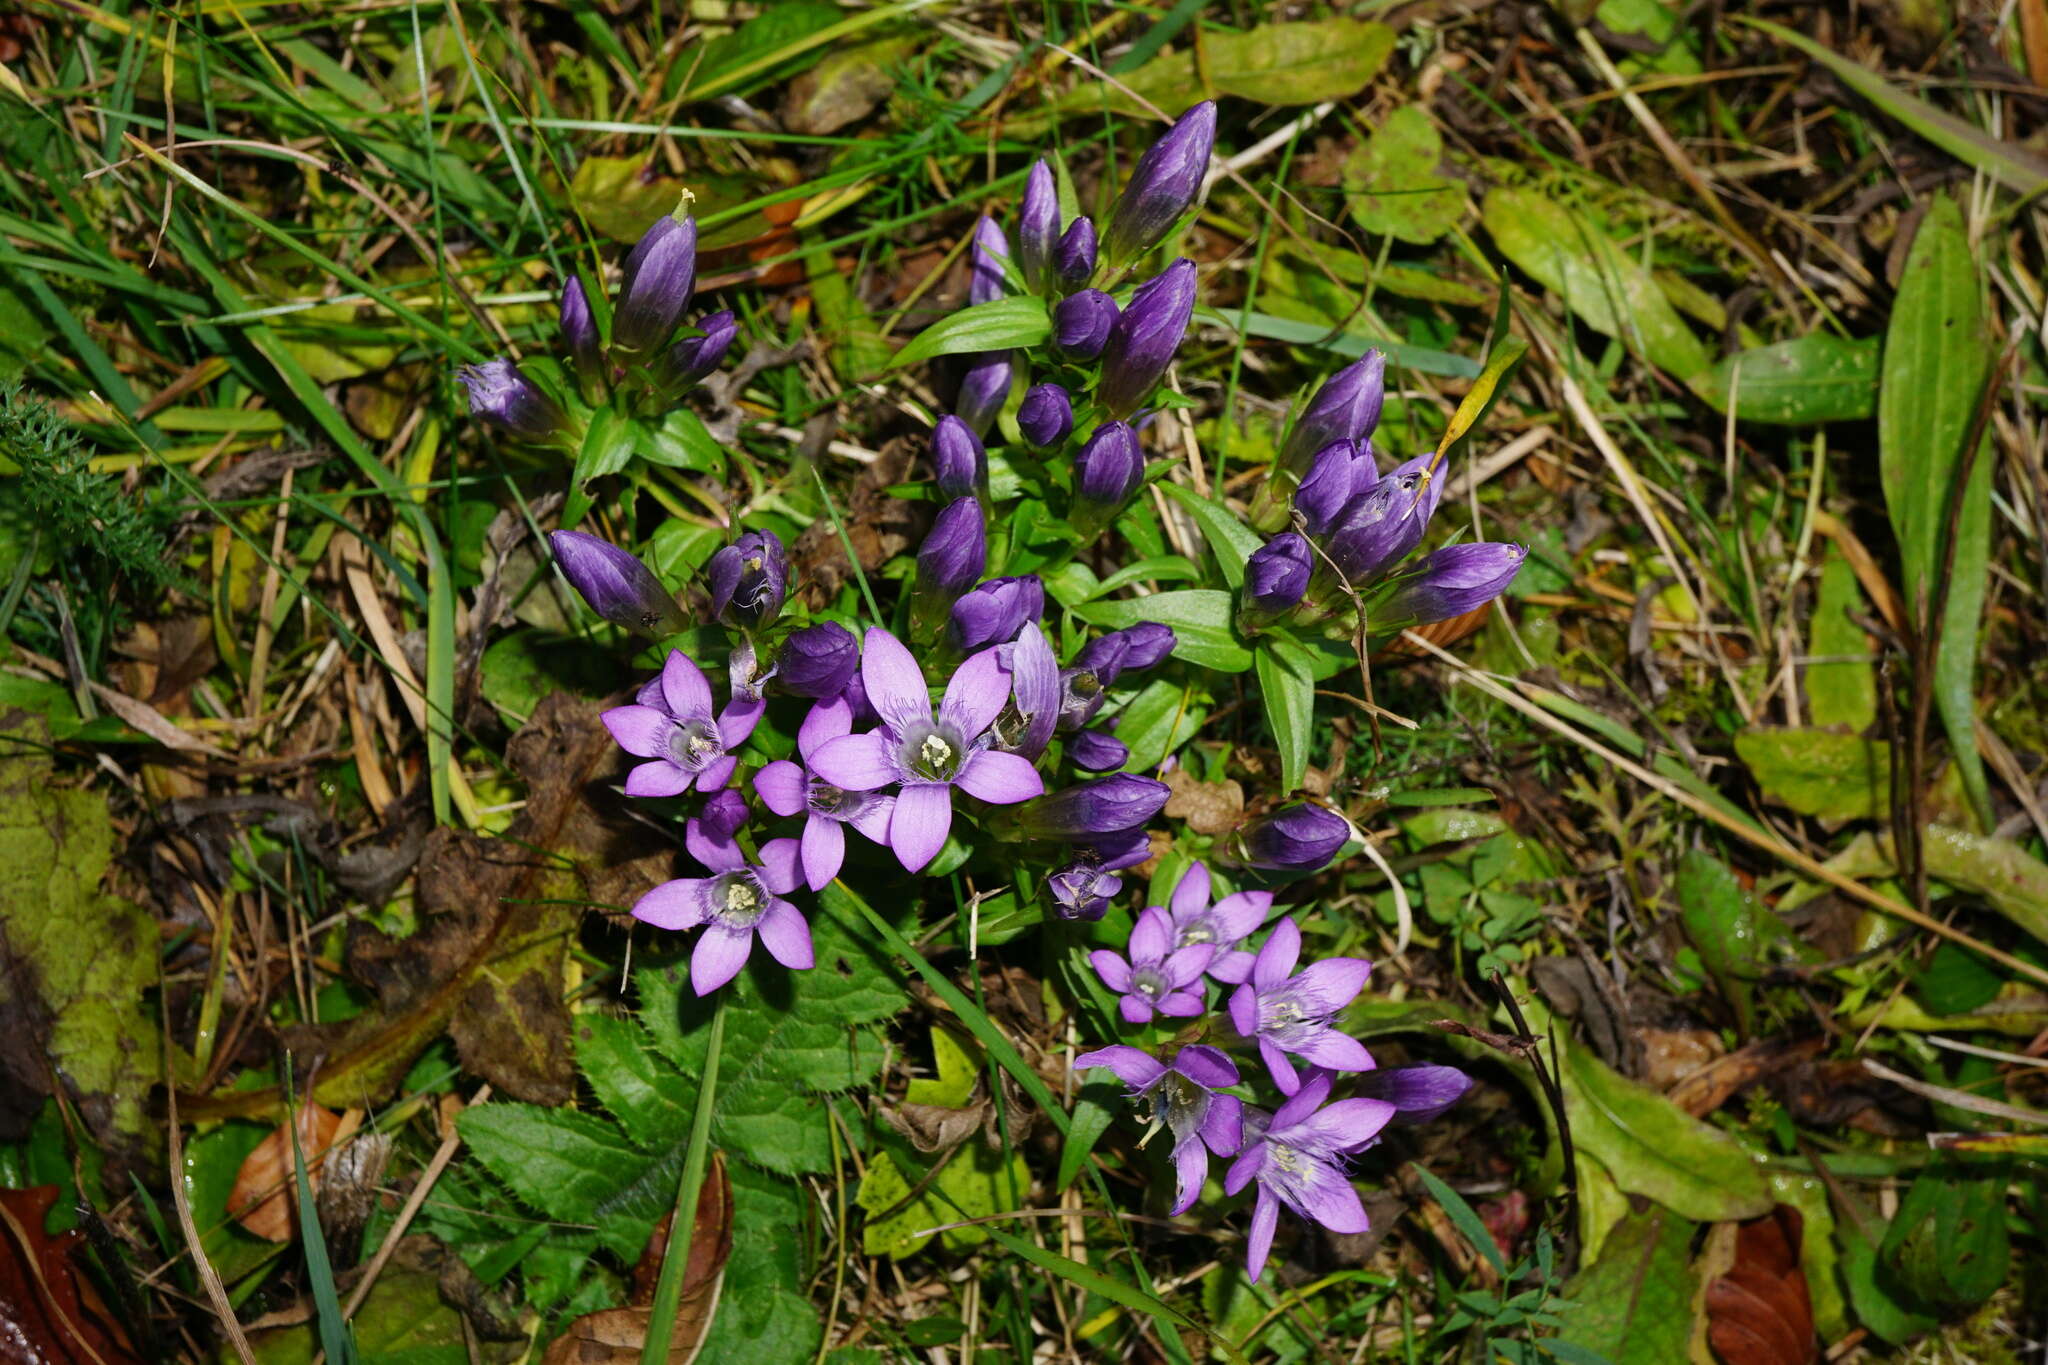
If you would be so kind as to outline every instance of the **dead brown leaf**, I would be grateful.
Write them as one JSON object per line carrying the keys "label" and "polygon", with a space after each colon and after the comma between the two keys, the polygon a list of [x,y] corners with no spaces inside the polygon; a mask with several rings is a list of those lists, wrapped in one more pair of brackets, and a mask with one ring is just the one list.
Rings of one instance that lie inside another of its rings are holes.
{"label": "dead brown leaf", "polygon": [[1184,820],[1194,832],[1209,835],[1225,834],[1236,827],[1244,811],[1245,799],[1243,788],[1234,780],[1209,783],[1201,782],[1183,768],[1175,768],[1163,778],[1172,791],[1164,810],[1169,819]]}
{"label": "dead brown leaf", "polygon": [[1707,1287],[1705,1298],[1708,1342],[1725,1365],[1808,1365],[1819,1357],[1809,1289],[1801,1264],[1802,1219],[1797,1209],[1779,1204],[1770,1215],[1741,1224],[1736,1235],[1733,1267]]}
{"label": "dead brown leaf", "polygon": [[[274,1243],[290,1242],[296,1235],[295,1168],[292,1135],[287,1125],[281,1123],[243,1160],[227,1199],[227,1211],[249,1233]],[[326,1179],[325,1158],[341,1131],[344,1115],[308,1100],[297,1112],[297,1142],[306,1164],[308,1183],[317,1197]]]}
{"label": "dead brown leaf", "polygon": [[73,1257],[85,1234],[77,1229],[52,1237],[44,1232],[46,1216],[60,1194],[57,1185],[0,1191],[0,1360],[35,1365],[140,1365],[141,1358],[88,1277],[80,1273]]}

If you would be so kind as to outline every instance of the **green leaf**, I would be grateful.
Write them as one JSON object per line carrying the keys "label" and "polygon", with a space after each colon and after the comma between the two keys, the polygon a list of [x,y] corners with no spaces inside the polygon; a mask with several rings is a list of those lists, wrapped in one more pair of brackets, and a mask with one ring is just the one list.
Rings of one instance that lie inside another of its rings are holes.
{"label": "green leaf", "polygon": [[1621,339],[1633,352],[1680,380],[1690,380],[1707,369],[1710,362],[1706,347],[1684,322],[1646,267],[1612,240],[1596,222],[1537,191],[1503,186],[1488,193],[1482,207],[1482,223],[1504,255],[1561,299],[1570,310],[1595,331]]}
{"label": "green leaf", "polygon": [[[1993,351],[1985,323],[1981,284],[1962,212],[1946,193],[1935,196],[1914,237],[1886,334],[1878,415],[1879,464],[1888,512],[1899,548],[1904,596],[1916,629],[1928,634],[1927,613],[1947,551],[1954,551],[1946,607],[1936,630],[1933,695],[1978,821],[1987,829],[1993,822],[1983,764],[1977,747],[1972,687],[1989,560],[1992,457],[1977,458],[1965,486],[1957,487],[1974,414],[1990,372]],[[1951,515],[1956,532],[1949,546]]]}
{"label": "green leaf", "polygon": [[506,1102],[468,1107],[457,1120],[464,1143],[484,1166],[529,1205],[554,1218],[579,1224],[595,1221],[602,1206],[632,1179],[644,1174],[651,1163],[648,1155],[631,1144],[617,1126],[589,1113]]}
{"label": "green leaf", "polygon": [[1225,672],[1244,672],[1252,666],[1252,652],[1237,638],[1232,623],[1232,594],[1211,589],[1191,589],[1156,593],[1137,598],[1092,602],[1075,609],[1074,615],[1092,624],[1120,628],[1148,621],[1169,624],[1177,634],[1174,656],[1195,664]]}
{"label": "green leaf", "polygon": [[[952,1228],[940,1235],[926,1230],[1019,1207],[1018,1199],[1030,1189],[1030,1171],[1022,1152],[1004,1153],[973,1140],[944,1155],[945,1166],[917,1198],[901,1205],[915,1185],[886,1150],[869,1162],[856,1202],[870,1216],[863,1229],[863,1251],[901,1259],[922,1250],[934,1235],[941,1236],[946,1247],[957,1249],[977,1245],[989,1239],[983,1227]],[[893,1209],[885,1218],[872,1216]]]}
{"label": "green leaf", "polygon": [[1702,849],[1692,849],[1682,857],[1676,880],[1682,928],[1735,1014],[1739,1031],[1745,1036],[1754,1034],[1754,994],[1757,983],[1770,971],[1790,961],[1810,960],[1815,954],[1793,936],[1776,914],[1743,888],[1727,865]]}
{"label": "green leaf", "polygon": [[1130,750],[1124,771],[1141,773],[1157,767],[1162,760],[1194,736],[1208,715],[1208,708],[1198,698],[1192,686],[1162,679],[1151,682],[1120,711],[1116,736]]}
{"label": "green leaf", "polygon": [[1291,792],[1299,788],[1306,774],[1309,746],[1314,724],[1315,691],[1311,660],[1300,646],[1282,636],[1267,636],[1261,640],[1254,654],[1263,708],[1281,757],[1281,789]]}
{"label": "green leaf", "polygon": [[703,43],[694,56],[685,56],[670,67],[669,95],[684,87],[690,99],[702,98],[729,87],[743,89],[792,75],[791,62],[813,49],[806,41],[834,27],[843,17],[838,6],[806,0],[786,0],[763,10],[731,31]]}
{"label": "green leaf", "polygon": [[1879,347],[1877,338],[1843,339],[1831,333],[1816,332],[1806,336],[1729,355],[1713,366],[1695,388],[1701,398],[1726,412],[1732,387],[1736,416],[1744,421],[1793,426],[1868,419],[1876,409]]}
{"label": "green leaf", "polygon": [[1999,1289],[2009,1270],[2010,1240],[2005,1214],[2007,1174],[2000,1163],[1989,1170],[1943,1161],[1924,1169],[1914,1180],[1890,1224],[1879,1257],[1911,1299],[1941,1313],[1956,1313],[1978,1306]]}
{"label": "green leaf", "polygon": [[1344,164],[1342,178],[1350,214],[1365,232],[1427,246],[1456,226],[1463,215],[1467,199],[1462,186],[1438,173],[1442,154],[1442,137],[1425,109],[1415,104],[1396,109],[1366,142],[1361,142]]}
{"label": "green leaf", "polygon": [[1050,318],[1043,300],[1030,296],[1011,296],[968,307],[929,326],[897,352],[890,365],[897,368],[941,356],[1033,347],[1045,342],[1050,335]]}
{"label": "green leaf", "polygon": [[1203,39],[1203,60],[1207,77],[1216,92],[1270,105],[1303,105],[1347,98],[1362,89],[1383,67],[1395,43],[1395,31],[1386,24],[1347,18],[1267,24],[1243,33],[1213,33]]}
{"label": "green leaf", "polygon": [[1870,637],[1866,629],[1851,618],[1851,613],[1864,607],[1852,565],[1831,542],[1822,566],[1809,628],[1808,653],[1813,659],[1834,661],[1808,663],[1804,673],[1807,709],[1814,726],[1841,726],[1860,733],[1874,723],[1877,712],[1876,683]]}
{"label": "green leaf", "polygon": [[1958,828],[1936,824],[1925,827],[1921,848],[1929,874],[1937,880],[1976,894],[2039,941],[2048,942],[2048,866],[2013,840],[1975,834]]}
{"label": "green leaf", "polygon": [[1250,336],[1315,347],[1342,357],[1357,358],[1374,349],[1384,352],[1391,363],[1421,373],[1469,380],[1480,374],[1480,367],[1471,357],[1385,338],[1332,330],[1332,326],[1255,311],[1238,310],[1216,315],[1226,324]]}
{"label": "green leaf", "polygon": [[1203,498],[1187,487],[1171,483],[1160,483],[1159,487],[1187,510],[1202,531],[1227,584],[1233,589],[1241,587],[1245,564],[1250,555],[1263,546],[1263,539],[1243,522],[1242,517],[1218,501]]}
{"label": "green leaf", "polygon": [[1036,1243],[991,1226],[986,1229],[987,1235],[1018,1256],[1086,1292],[1150,1315],[1163,1326],[1169,1324],[1182,1330],[1201,1332],[1232,1361],[1242,1362],[1245,1358],[1235,1347],[1154,1295],[1116,1278],[1101,1270],[1039,1247]]}
{"label": "green leaf", "polygon": [[1785,728],[1751,729],[1740,732],[1734,740],[1737,753],[1767,799],[1805,815],[1827,820],[1870,819],[1889,812],[1890,792],[1890,747],[1883,742],[1830,731]]}
{"label": "green leaf", "polygon": [[1669,1365],[1690,1359],[1689,1342],[1694,1325],[1693,1302],[1698,1280],[1688,1261],[1694,1223],[1655,1205],[1624,1216],[1608,1235],[1596,1260],[1579,1271],[1565,1286],[1564,1298],[1572,1307],[1556,1340],[1597,1353],[1614,1365]]}
{"label": "green leaf", "polygon": [[1460,402],[1437,445],[1437,457],[1431,469],[1441,472],[1450,455],[1480,424],[1499,398],[1506,380],[1519,365],[1529,349],[1527,343],[1518,338],[1502,335],[1495,341],[1484,368]]}
{"label": "green leaf", "polygon": [[1083,1087],[1076,1101],[1066,1139],[1063,1145],[1054,1188],[1056,1192],[1064,1192],[1079,1174],[1096,1144],[1109,1127],[1122,1103],[1120,1089],[1112,1083],[1096,1082]]}
{"label": "green leaf", "polygon": [[1506,1274],[1507,1269],[1500,1247],[1477,1213],[1462,1196],[1423,1166],[1415,1164],[1413,1168],[1428,1191],[1477,1252],[1484,1256],[1497,1273]]}
{"label": "green leaf", "polygon": [[629,464],[636,451],[638,436],[634,421],[608,406],[593,410],[575,463],[572,482],[579,487],[594,479],[621,471]]}
{"label": "green leaf", "polygon": [[704,1361],[800,1361],[812,1358],[822,1334],[821,1318],[804,1293],[807,1270],[801,1233],[810,1217],[804,1190],[800,1185],[736,1163],[727,1163],[733,1201],[732,1242],[716,1316],[697,1359]]}
{"label": "green leaf", "polygon": [[673,1144],[678,1138],[695,1095],[695,1087],[659,1056],[647,1031],[634,1019],[599,1013],[579,1014],[575,1027],[576,1062],[602,1105],[620,1122],[629,1138],[637,1145],[648,1150]]}
{"label": "green leaf", "polygon": [[[381,1275],[352,1320],[354,1347],[347,1358],[369,1365],[467,1365],[470,1357],[461,1316],[441,1299],[436,1274],[395,1264]],[[248,1339],[258,1365],[310,1365],[322,1345],[311,1324],[253,1332]],[[234,1360],[232,1352],[222,1358]]]}

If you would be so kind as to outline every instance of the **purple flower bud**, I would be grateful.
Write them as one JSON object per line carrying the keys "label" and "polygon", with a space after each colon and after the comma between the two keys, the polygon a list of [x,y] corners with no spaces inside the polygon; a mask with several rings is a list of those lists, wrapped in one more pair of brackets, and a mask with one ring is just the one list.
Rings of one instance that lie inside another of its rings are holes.
{"label": "purple flower bud", "polygon": [[1314,569],[1313,553],[1306,539],[1295,532],[1285,532],[1274,537],[1248,558],[1245,568],[1244,587],[1247,602],[1257,611],[1276,614],[1296,606],[1307,591]]}
{"label": "purple flower bud", "polygon": [[1195,269],[1192,261],[1180,257],[1162,273],[1140,285],[1112,327],[1103,352],[1103,370],[1097,398],[1113,417],[1127,418],[1148,399],[1171,362],[1191,320],[1195,299]]}
{"label": "purple flower bud", "polygon": [[1345,505],[1377,481],[1377,471],[1369,453],[1362,452],[1356,442],[1346,439],[1333,442],[1316,454],[1294,495],[1293,507],[1301,516],[1307,534],[1318,537],[1327,531]]}
{"label": "purple flower bud", "polygon": [[1123,881],[1113,873],[1090,862],[1083,861],[1071,864],[1051,874],[1046,883],[1047,890],[1059,918],[1071,921],[1097,922],[1106,914],[1111,898],[1120,892]]}
{"label": "purple flower bud", "polygon": [[729,626],[753,628],[771,623],[787,599],[788,560],[784,545],[771,531],[744,533],[739,539],[712,554],[705,570],[711,594],[713,614]]}
{"label": "purple flower bud", "polygon": [[550,442],[565,435],[569,420],[558,405],[526,377],[510,359],[498,358],[458,370],[457,377],[465,386],[471,413],[515,436],[534,442]]}
{"label": "purple flower bud", "polygon": [[1058,384],[1048,382],[1034,386],[1026,392],[1017,414],[1018,427],[1028,442],[1038,449],[1050,449],[1062,443],[1073,430],[1073,414],[1071,402],[1066,390]]}
{"label": "purple flower bud", "polygon": [[681,340],[672,347],[670,354],[671,383],[678,392],[696,384],[715,370],[723,361],[737,333],[736,318],[730,310],[722,310],[699,320],[698,329],[703,335]]}
{"label": "purple flower bud", "polygon": [[680,221],[666,214],[649,228],[626,259],[613,322],[613,343],[627,351],[652,352],[664,344],[673,333],[693,293],[697,229],[693,218]]}
{"label": "purple flower bud", "polygon": [[639,558],[597,537],[574,531],[555,531],[550,538],[558,567],[574,588],[600,617],[614,624],[658,638],[684,629],[687,623],[675,601]]}
{"label": "purple flower bud", "polygon": [[1091,772],[1109,772],[1122,768],[1129,760],[1129,751],[1126,745],[1105,731],[1089,729],[1080,732],[1067,744],[1067,756],[1078,769]]}
{"label": "purple flower bud", "polygon": [[1026,285],[1033,293],[1045,294],[1051,279],[1053,254],[1060,234],[1060,212],[1054,175],[1049,163],[1042,159],[1035,163],[1028,174],[1021,202],[1018,227],[1018,263]]}
{"label": "purple flower bud", "polygon": [[1029,838],[1066,841],[1088,840],[1141,827],[1159,813],[1172,793],[1165,783],[1127,773],[1109,777],[1080,783],[1035,800],[1019,809],[1018,824]]}
{"label": "purple flower bud", "polygon": [[1144,462],[1135,431],[1123,421],[1111,421],[1098,426],[1074,458],[1074,492],[1080,502],[1106,509],[1120,508],[1138,488],[1144,474]]}
{"label": "purple flower bud", "polygon": [[1359,587],[1412,551],[1421,540],[1427,521],[1423,513],[1421,480],[1413,475],[1388,475],[1349,503],[1328,530],[1323,542],[1332,563],[1354,587]]}
{"label": "purple flower bud", "polygon": [[1113,265],[1121,265],[1159,243],[1195,201],[1206,172],[1215,137],[1216,105],[1206,100],[1185,112],[1164,135],[1143,153],[1113,211],[1105,239],[1106,252]]}
{"label": "purple flower bud", "polygon": [[859,664],[859,644],[853,633],[837,623],[826,621],[793,632],[784,643],[777,664],[777,677],[784,689],[797,695],[817,699],[829,699],[842,695]]}
{"label": "purple flower bud", "polygon": [[1527,553],[1525,547],[1507,543],[1474,542],[1443,547],[1420,560],[1415,577],[1402,583],[1375,615],[1384,624],[1427,623],[1450,619],[1476,609],[1502,594],[1517,574]]}
{"label": "purple flower bud", "polygon": [[1393,1104],[1396,1111],[1392,1121],[1398,1124],[1416,1124],[1435,1118],[1460,1100],[1472,1085],[1472,1078],[1458,1068],[1440,1065],[1413,1065],[1400,1067],[1378,1068],[1358,1074],[1353,1078],[1353,1090],[1362,1097],[1383,1100]]}
{"label": "purple flower bud", "polygon": [[1054,309],[1052,342],[1054,350],[1064,358],[1078,362],[1092,361],[1100,355],[1120,312],[1113,299],[1101,290],[1084,289],[1062,300]]}
{"label": "purple flower bud", "polygon": [[1075,658],[1075,666],[1091,671],[1106,686],[1113,685],[1123,672],[1133,670],[1141,671],[1156,666],[1171,654],[1177,642],[1172,628],[1158,622],[1143,622],[1137,625],[1103,635],[1085,645]]}
{"label": "purple flower bud", "polygon": [[959,416],[947,415],[940,418],[933,431],[931,447],[936,486],[944,495],[955,498],[974,496],[988,487],[988,463],[983,443]]}
{"label": "purple flower bud", "polygon": [[1353,835],[1349,823],[1334,811],[1312,802],[1301,802],[1278,809],[1241,831],[1246,862],[1255,867],[1312,871],[1325,867]]}
{"label": "purple flower bud", "polygon": [[1106,700],[1105,686],[1096,674],[1083,666],[1064,669],[1060,674],[1060,699],[1057,729],[1065,732],[1076,731],[1093,719]]}
{"label": "purple flower bud", "polygon": [[1013,641],[1027,622],[1039,620],[1043,613],[1044,596],[1042,582],[1035,574],[993,579],[962,595],[952,605],[949,629],[954,645],[964,653]]}
{"label": "purple flower bud", "polygon": [[581,279],[573,276],[564,289],[560,304],[559,330],[580,381],[586,390],[596,392],[603,379],[601,340]]}
{"label": "purple flower bud", "polygon": [[948,597],[959,596],[980,579],[986,569],[987,547],[982,511],[974,497],[961,497],[948,504],[939,514],[917,554],[918,579],[921,589]]}
{"label": "purple flower bud", "polygon": [[746,823],[749,813],[745,797],[737,789],[727,788],[718,792],[706,801],[695,823],[701,836],[720,843],[728,841]]}
{"label": "purple flower bud", "polygon": [[1007,239],[993,219],[985,215],[977,221],[970,253],[969,304],[987,303],[1003,297],[1005,279],[1003,263],[1010,255]]}
{"label": "purple flower bud", "polygon": [[1055,257],[1055,267],[1059,289],[1069,293],[1086,288],[1094,277],[1097,265],[1097,236],[1093,220],[1084,215],[1076,218],[1061,235]]}
{"label": "purple flower bud", "polygon": [[1328,379],[1297,420],[1282,449],[1279,465],[1300,474],[1310,460],[1334,441],[1343,440],[1362,442],[1377,426],[1384,399],[1385,355],[1375,350]]}
{"label": "purple flower bud", "polygon": [[1003,350],[974,357],[963,373],[954,408],[962,420],[977,437],[984,436],[1009,395],[1014,375],[1013,351]]}
{"label": "purple flower bud", "polygon": [[1058,666],[1038,621],[1029,619],[1021,628],[1010,652],[1011,698],[994,725],[995,747],[1034,761],[1042,754],[1053,736],[1058,719],[1061,696]]}
{"label": "purple flower bud", "polygon": [[1411,479],[1416,482],[1417,493],[1409,515],[1419,523],[1418,536],[1432,518],[1441,500],[1445,484],[1432,468],[1436,458],[1432,452],[1417,456],[1394,467],[1386,477],[1390,479]]}

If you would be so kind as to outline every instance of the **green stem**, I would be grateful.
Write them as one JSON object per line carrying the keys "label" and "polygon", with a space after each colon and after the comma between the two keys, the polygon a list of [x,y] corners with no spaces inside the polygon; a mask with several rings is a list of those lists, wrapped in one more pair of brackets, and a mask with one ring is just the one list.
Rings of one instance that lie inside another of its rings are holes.
{"label": "green stem", "polygon": [[721,994],[714,1010],[677,1200],[641,1355],[642,1365],[663,1365],[669,1358],[669,1348],[694,1232],[694,1226],[708,1154],[709,1132],[714,1108],[725,1021],[725,996]]}

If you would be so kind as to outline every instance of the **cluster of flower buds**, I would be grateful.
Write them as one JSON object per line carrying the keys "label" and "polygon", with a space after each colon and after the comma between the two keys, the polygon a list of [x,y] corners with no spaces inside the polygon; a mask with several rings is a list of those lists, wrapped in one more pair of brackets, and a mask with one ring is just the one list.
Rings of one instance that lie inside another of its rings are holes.
{"label": "cluster of flower buds", "polygon": [[[1293,918],[1274,919],[1255,952],[1247,945],[1269,921],[1274,894],[1244,889],[1216,898],[1210,870],[1196,862],[1181,876],[1165,906],[1149,906],[1137,917],[1123,953],[1098,949],[1090,961],[1129,1025],[1143,1028],[1158,1019],[1199,1021],[1195,1034],[1214,1041],[1181,1044],[1164,1056],[1122,1043],[1077,1056],[1076,1069],[1107,1069],[1130,1088],[1131,1098],[1149,1110],[1150,1131],[1169,1130],[1175,1181],[1172,1216],[1188,1212],[1202,1195],[1212,1157],[1230,1162],[1222,1184],[1229,1195],[1256,1184],[1247,1253],[1248,1274],[1257,1281],[1269,1256],[1280,1208],[1339,1233],[1364,1233],[1367,1215],[1345,1171],[1347,1160],[1375,1144],[1390,1121],[1418,1122],[1434,1117],[1462,1097],[1471,1082],[1462,1071],[1441,1065],[1378,1069],[1364,1046],[1340,1029],[1338,1019],[1366,984],[1371,965],[1360,958],[1328,957],[1300,967],[1302,935]],[[1281,1100],[1270,1112],[1248,1101],[1257,1073],[1218,1042],[1258,1060]],[[1350,1098],[1330,1100],[1340,1078],[1357,1092]],[[1211,988],[1225,1004],[1212,1021]]]}

